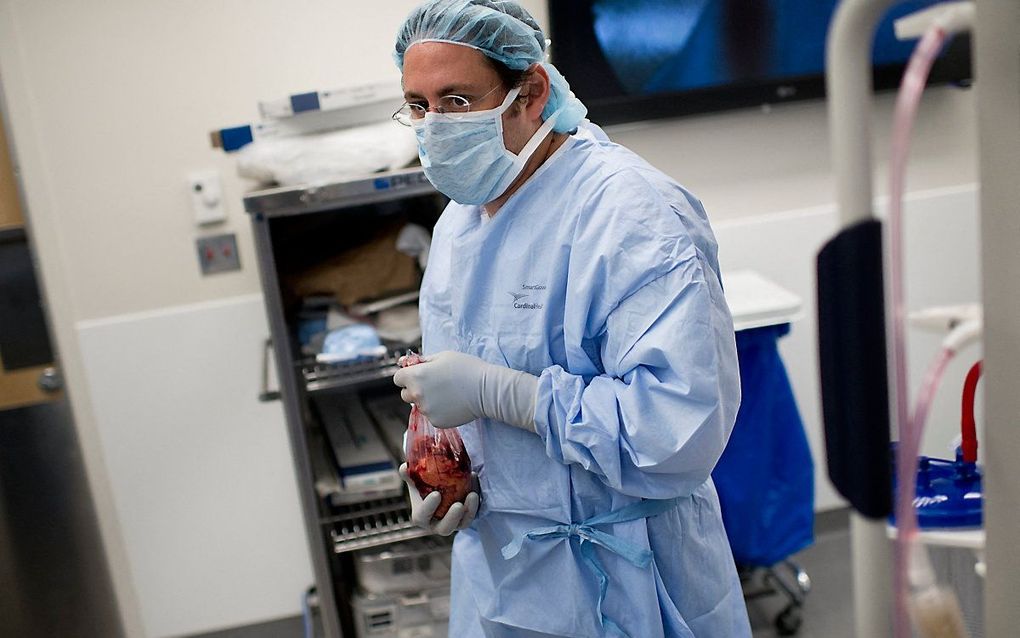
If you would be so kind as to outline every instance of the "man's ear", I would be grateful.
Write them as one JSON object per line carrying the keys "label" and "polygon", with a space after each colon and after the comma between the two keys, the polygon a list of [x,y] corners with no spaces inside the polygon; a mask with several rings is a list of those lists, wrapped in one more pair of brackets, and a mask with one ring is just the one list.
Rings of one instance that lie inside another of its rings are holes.
{"label": "man's ear", "polygon": [[542,65],[536,63],[529,68],[520,93],[527,96],[527,100],[525,104],[525,114],[529,120],[539,120],[551,95],[551,85],[549,75]]}

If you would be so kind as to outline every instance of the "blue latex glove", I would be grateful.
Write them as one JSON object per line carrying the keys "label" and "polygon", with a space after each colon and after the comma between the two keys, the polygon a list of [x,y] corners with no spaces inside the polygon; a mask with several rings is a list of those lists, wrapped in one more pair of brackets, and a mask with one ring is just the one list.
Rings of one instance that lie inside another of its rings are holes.
{"label": "blue latex glove", "polygon": [[429,357],[422,363],[400,369],[394,376],[394,383],[401,388],[401,398],[406,402],[415,404],[436,428],[456,427],[480,418],[490,418],[530,431],[535,431],[534,416],[538,376],[487,363],[474,356],[452,351],[445,351]]}
{"label": "blue latex glove", "polygon": [[399,474],[407,486],[412,510],[412,521],[417,526],[430,531],[435,534],[447,536],[458,530],[466,528],[474,521],[479,505],[479,494],[477,488],[477,475],[472,472],[472,485],[474,489],[466,497],[463,503],[454,503],[440,521],[432,518],[442,499],[439,491],[432,492],[422,499],[418,490],[408,475],[407,464],[403,463],[399,468]]}

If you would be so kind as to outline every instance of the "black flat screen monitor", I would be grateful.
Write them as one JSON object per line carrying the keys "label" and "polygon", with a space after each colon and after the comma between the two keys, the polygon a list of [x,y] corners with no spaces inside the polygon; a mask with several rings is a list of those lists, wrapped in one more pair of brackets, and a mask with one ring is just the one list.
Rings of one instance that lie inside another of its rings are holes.
{"label": "black flat screen monitor", "polygon": [[[552,60],[569,81],[575,94],[588,106],[591,120],[602,125],[823,97],[825,40],[838,0],[549,0]],[[916,41],[899,42],[894,35],[892,21],[909,13],[937,4],[937,0],[910,0],[897,3],[887,14],[877,30],[873,52],[874,83],[877,91],[897,86]],[[970,78],[969,40],[959,36],[942,52],[929,81],[967,84]]]}

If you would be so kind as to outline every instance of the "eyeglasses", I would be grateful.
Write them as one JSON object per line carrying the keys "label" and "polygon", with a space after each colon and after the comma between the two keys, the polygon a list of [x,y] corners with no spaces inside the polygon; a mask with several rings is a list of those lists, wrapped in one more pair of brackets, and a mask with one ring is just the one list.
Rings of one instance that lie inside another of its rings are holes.
{"label": "eyeglasses", "polygon": [[469,112],[474,104],[482,101],[503,85],[496,85],[485,94],[477,99],[471,100],[459,95],[447,95],[440,98],[435,106],[427,106],[427,103],[417,102],[406,102],[392,115],[392,119],[405,126],[411,126],[413,121],[422,120],[429,111],[440,114],[449,113],[456,114]]}

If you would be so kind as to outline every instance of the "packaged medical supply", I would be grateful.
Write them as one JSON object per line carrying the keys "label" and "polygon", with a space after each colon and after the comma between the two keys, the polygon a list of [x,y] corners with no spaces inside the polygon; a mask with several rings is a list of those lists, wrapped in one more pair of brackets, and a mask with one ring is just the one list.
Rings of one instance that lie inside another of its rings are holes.
{"label": "packaged medical supply", "polygon": [[265,119],[287,119],[297,115],[305,116],[315,113],[333,112],[333,128],[348,127],[386,119],[403,99],[398,81],[386,81],[325,90],[293,94],[280,99],[260,101],[258,105],[260,114]]}
{"label": "packaged medical supply", "polygon": [[353,554],[359,588],[370,594],[382,594],[418,591],[442,585],[450,580],[452,537],[430,536],[390,545],[386,545],[358,551]]}
{"label": "packaged medical supply", "polygon": [[405,167],[415,161],[417,154],[416,137],[405,127],[390,121],[341,130],[292,136],[265,137],[251,141],[236,152],[238,175],[264,183],[272,183],[287,186],[324,182]]}
{"label": "packaged medical supply", "polygon": [[386,353],[386,348],[382,345],[377,332],[372,326],[358,323],[346,326],[331,331],[326,335],[322,352],[316,357],[317,361],[324,363],[342,363],[378,357]]}
{"label": "packaged medical supply", "polygon": [[402,400],[398,394],[392,392],[366,399],[365,406],[372,418],[379,426],[380,434],[395,458],[403,459],[404,451],[404,440],[409,419],[410,406]]}
{"label": "packaged medical supply", "polygon": [[401,482],[394,460],[376,430],[370,417],[356,396],[348,394],[323,394],[315,398],[314,404],[333,453],[340,482],[340,488],[347,493],[374,491],[393,489],[399,486]]}
{"label": "packaged medical supply", "polygon": [[439,638],[447,635],[450,604],[449,588],[445,587],[412,594],[399,594],[377,595],[360,593],[355,595],[352,601],[356,634],[360,638]]}

